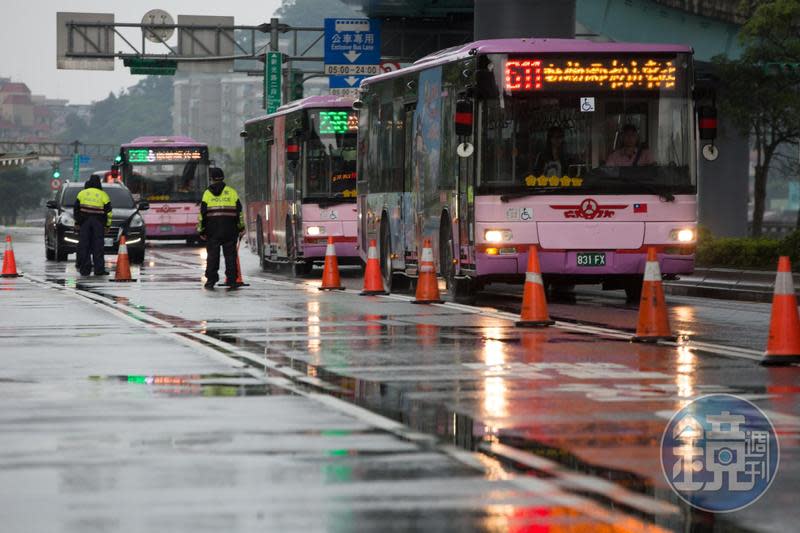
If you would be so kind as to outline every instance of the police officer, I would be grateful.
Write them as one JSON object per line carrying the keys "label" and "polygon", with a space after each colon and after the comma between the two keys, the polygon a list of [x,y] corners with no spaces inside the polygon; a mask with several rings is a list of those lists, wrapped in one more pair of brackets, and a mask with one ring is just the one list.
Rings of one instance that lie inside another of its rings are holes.
{"label": "police officer", "polygon": [[207,241],[207,263],[205,288],[213,288],[219,278],[220,245],[225,258],[225,265],[226,285],[232,288],[237,288],[236,246],[237,237],[243,233],[245,228],[241,203],[236,191],[224,183],[224,174],[221,168],[213,167],[209,169],[210,185],[204,193],[201,201],[199,219],[197,230],[201,239]]}
{"label": "police officer", "polygon": [[74,206],[74,218],[79,229],[79,240],[77,254],[77,262],[81,275],[90,275],[93,266],[95,275],[109,275],[105,269],[104,254],[104,228],[111,226],[112,216],[112,208],[108,194],[102,190],[101,183],[99,176],[91,176],[87,181],[83,190],[78,193]]}

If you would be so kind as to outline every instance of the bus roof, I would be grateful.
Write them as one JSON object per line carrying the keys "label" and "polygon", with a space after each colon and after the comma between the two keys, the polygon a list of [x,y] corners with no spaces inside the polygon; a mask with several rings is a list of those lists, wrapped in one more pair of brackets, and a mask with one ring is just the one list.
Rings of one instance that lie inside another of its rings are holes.
{"label": "bus roof", "polygon": [[599,42],[580,39],[514,38],[477,41],[449,48],[423,57],[410,66],[402,69],[365,78],[360,85],[365,86],[381,80],[395,77],[434,66],[450,63],[477,54],[508,54],[601,53],[693,53],[693,49],[688,45],[616,42]]}
{"label": "bus roof", "polygon": [[316,95],[293,101],[279,107],[274,113],[262,116],[246,121],[245,125],[272,118],[302,109],[325,108],[352,108],[353,99],[349,97],[344,97],[333,95]]}
{"label": "bus roof", "polygon": [[184,136],[142,136],[134,139],[129,143],[122,145],[122,148],[139,147],[166,146],[182,147],[197,146],[206,146],[206,144],[197,141],[190,137]]}

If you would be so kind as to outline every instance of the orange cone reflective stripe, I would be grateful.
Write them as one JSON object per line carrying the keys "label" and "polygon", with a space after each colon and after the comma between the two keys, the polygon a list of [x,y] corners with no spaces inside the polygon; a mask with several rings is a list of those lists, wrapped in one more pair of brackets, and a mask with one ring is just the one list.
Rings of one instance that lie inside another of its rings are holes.
{"label": "orange cone reflective stripe", "polygon": [[388,294],[384,288],[383,281],[380,270],[380,262],[376,242],[373,238],[369,244],[364,280],[364,287],[360,294],[363,295],[373,295]]}
{"label": "orange cone reflective stripe", "polygon": [[645,267],[642,292],[636,333],[632,340],[639,342],[655,342],[659,340],[676,340],[670,329],[668,314],[663,289],[660,270],[655,247],[648,247],[647,260]]}
{"label": "orange cone reflective stripe", "polygon": [[16,265],[15,258],[11,236],[7,234],[6,239],[5,249],[3,257],[2,273],[1,276],[5,278],[17,277],[21,277],[17,270]]}
{"label": "orange cone reflective stripe", "polygon": [[419,272],[415,297],[412,303],[419,304],[444,303],[441,299],[433,256],[432,245],[430,239],[425,239],[423,245],[423,249],[419,265]]}
{"label": "orange cone reflective stripe", "polygon": [[529,249],[527,266],[520,320],[516,322],[516,325],[522,327],[538,327],[551,325],[555,323],[549,317],[542,275],[536,247],[532,245]]}
{"label": "orange cone reflective stripe", "polygon": [[800,318],[798,314],[797,302],[789,257],[783,255],[779,260],[771,312],[769,335],[765,355],[761,362],[762,365],[785,365],[795,363],[800,363]]}
{"label": "orange cone reflective stripe", "polygon": [[327,245],[322,279],[322,283],[318,290],[343,290],[346,288],[341,285],[338,264],[333,237],[329,236]]}
{"label": "orange cone reflective stripe", "polygon": [[241,240],[240,238],[237,243],[236,252],[236,266],[237,274],[235,282],[237,287],[248,286],[250,285],[246,283],[243,280],[243,279],[239,256],[239,251]]}
{"label": "orange cone reflective stripe", "polygon": [[120,238],[116,267],[115,278],[109,281],[116,282],[132,282],[137,280],[131,278],[130,265],[126,242],[126,238],[123,234]]}

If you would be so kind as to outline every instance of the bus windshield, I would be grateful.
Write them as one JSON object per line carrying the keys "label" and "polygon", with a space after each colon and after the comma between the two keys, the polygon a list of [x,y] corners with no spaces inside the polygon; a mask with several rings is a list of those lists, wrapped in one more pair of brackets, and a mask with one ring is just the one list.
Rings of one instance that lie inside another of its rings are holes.
{"label": "bus windshield", "polygon": [[145,200],[153,202],[163,201],[180,202],[199,202],[207,185],[208,163],[201,161],[174,161],[167,163],[134,163],[125,165],[123,180],[136,199]]}
{"label": "bus windshield", "polygon": [[490,71],[494,72],[494,85],[477,105],[478,118],[479,191],[485,194],[512,192],[575,194],[663,194],[696,192],[693,135],[694,125],[688,93],[689,66],[687,57],[680,54],[659,58],[586,58],[582,61],[561,58],[537,60],[491,55]]}
{"label": "bus windshield", "polygon": [[356,200],[356,155],[357,117],[353,111],[343,110],[324,110],[311,112],[311,133],[305,144],[305,184],[303,197],[311,200],[323,198]]}

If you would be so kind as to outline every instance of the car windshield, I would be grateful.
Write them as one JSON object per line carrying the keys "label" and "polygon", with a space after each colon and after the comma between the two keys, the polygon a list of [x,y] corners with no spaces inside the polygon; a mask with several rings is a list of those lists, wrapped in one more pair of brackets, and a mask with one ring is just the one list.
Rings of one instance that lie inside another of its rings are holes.
{"label": "car windshield", "polygon": [[[104,187],[103,189],[110,197],[112,208],[127,209],[132,209],[134,206],[134,201],[132,195],[127,189],[120,187]],[[61,204],[62,208],[73,207],[77,196],[84,187],[69,187],[64,190]]]}
{"label": "car windshield", "polygon": [[[493,94],[479,101],[479,187],[484,194],[523,191],[531,193],[694,193],[695,187],[691,107],[687,97],[688,57],[674,56],[657,59],[657,68],[676,70],[669,85],[653,85],[600,83],[595,80],[615,68],[631,69],[637,59],[587,58],[582,62],[560,58],[537,61],[499,56],[493,58],[496,81]],[[652,59],[639,58],[643,70]]]}

